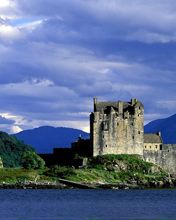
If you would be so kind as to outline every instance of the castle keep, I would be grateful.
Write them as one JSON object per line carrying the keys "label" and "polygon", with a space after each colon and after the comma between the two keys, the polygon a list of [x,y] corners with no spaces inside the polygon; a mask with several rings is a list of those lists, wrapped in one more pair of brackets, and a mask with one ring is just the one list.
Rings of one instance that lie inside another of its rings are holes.
{"label": "castle keep", "polygon": [[92,155],[94,156],[108,154],[136,154],[141,156],[145,160],[156,164],[172,174],[176,174],[176,144],[163,144],[163,143],[160,131],[156,134],[144,134],[144,107],[142,103],[136,99],[133,99],[129,102],[124,102],[120,101],[114,102],[100,102],[94,97],[94,110],[90,116],[90,145],[92,149]]}
{"label": "castle keep", "polygon": [[93,156],[107,154],[136,154],[143,155],[144,135],[144,129],[143,125],[144,117],[144,108],[141,102],[136,99],[133,99],[129,102],[124,102],[120,101],[116,102],[100,102],[94,97],[94,111],[90,117],[91,139],[91,143],[93,154]]}

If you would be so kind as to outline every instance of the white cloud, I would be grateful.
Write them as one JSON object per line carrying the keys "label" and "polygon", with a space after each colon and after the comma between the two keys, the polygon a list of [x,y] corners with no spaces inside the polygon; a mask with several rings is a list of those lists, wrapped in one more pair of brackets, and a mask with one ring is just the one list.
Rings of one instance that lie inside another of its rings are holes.
{"label": "white cloud", "polygon": [[0,3],[0,8],[9,7],[12,2],[13,1],[7,0],[1,0]]}
{"label": "white cloud", "polygon": [[19,13],[19,12],[17,8],[16,1],[14,0],[1,0],[0,3],[0,18],[4,19],[3,20],[8,22],[9,19],[13,19],[17,17]]}
{"label": "white cloud", "polygon": [[8,42],[6,41],[11,41],[19,39],[23,37],[23,35],[17,27],[10,26],[10,25],[3,24],[1,25],[0,26],[0,37],[1,41]]}
{"label": "white cloud", "polygon": [[10,130],[10,133],[13,134],[23,131],[22,130],[19,126],[12,126]]}
{"label": "white cloud", "polygon": [[41,18],[40,20],[30,21],[32,22],[27,22],[17,25],[19,29],[26,32],[27,31],[32,32],[33,31],[41,25],[43,21]]}

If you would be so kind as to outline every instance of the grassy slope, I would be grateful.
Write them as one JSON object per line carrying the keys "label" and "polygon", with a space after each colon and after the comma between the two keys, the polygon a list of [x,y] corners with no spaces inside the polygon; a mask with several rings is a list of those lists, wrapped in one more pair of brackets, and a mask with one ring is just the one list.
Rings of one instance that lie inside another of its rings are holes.
{"label": "grassy slope", "polygon": [[168,175],[158,167],[151,163],[146,162],[142,160],[138,157],[134,155],[105,155],[103,156],[98,156],[90,160],[88,166],[85,168],[80,169],[76,169],[69,167],[54,167],[49,169],[47,168],[44,170],[36,170],[14,169],[0,169],[0,183],[22,183],[26,181],[46,181],[51,182],[60,178],[68,179],[68,180],[85,183],[130,183],[143,184],[154,181],[164,181]]}
{"label": "grassy slope", "polygon": [[154,164],[146,162],[142,160],[138,157],[134,155],[105,155],[103,156],[99,156],[91,159],[89,163],[87,168],[79,169],[68,168],[60,167],[51,169],[46,172],[46,175],[58,177],[63,178],[74,181],[88,183],[95,183],[97,182],[106,183],[131,182],[134,181],[138,183],[144,183],[154,181],[163,181],[166,176],[168,176],[166,173],[156,166]]}
{"label": "grassy slope", "polygon": [[4,183],[13,184],[18,183],[22,183],[30,181],[35,182],[40,182],[45,181],[52,182],[56,179],[55,178],[49,177],[42,175],[43,171],[41,170],[28,170],[20,168],[3,168],[5,169],[0,169],[0,184]]}

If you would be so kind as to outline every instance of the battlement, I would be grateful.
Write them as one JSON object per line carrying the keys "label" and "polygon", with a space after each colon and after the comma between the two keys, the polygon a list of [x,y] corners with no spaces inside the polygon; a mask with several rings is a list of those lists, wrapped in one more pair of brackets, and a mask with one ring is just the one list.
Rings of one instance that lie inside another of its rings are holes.
{"label": "battlement", "polygon": [[97,98],[94,98],[94,112],[99,112],[103,113],[107,112],[108,109],[112,109],[120,114],[121,114],[127,111],[131,113],[131,114],[135,114],[135,112],[134,110],[138,108],[140,109],[144,109],[144,107],[142,103],[136,99],[131,99],[131,101],[129,102],[118,101],[116,102],[99,102]]}

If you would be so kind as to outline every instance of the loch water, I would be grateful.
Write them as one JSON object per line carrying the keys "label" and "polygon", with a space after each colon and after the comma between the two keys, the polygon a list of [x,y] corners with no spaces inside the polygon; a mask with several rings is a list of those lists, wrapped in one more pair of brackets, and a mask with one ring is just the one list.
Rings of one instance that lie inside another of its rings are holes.
{"label": "loch water", "polygon": [[0,220],[176,220],[176,190],[78,190],[73,190],[0,190]]}

